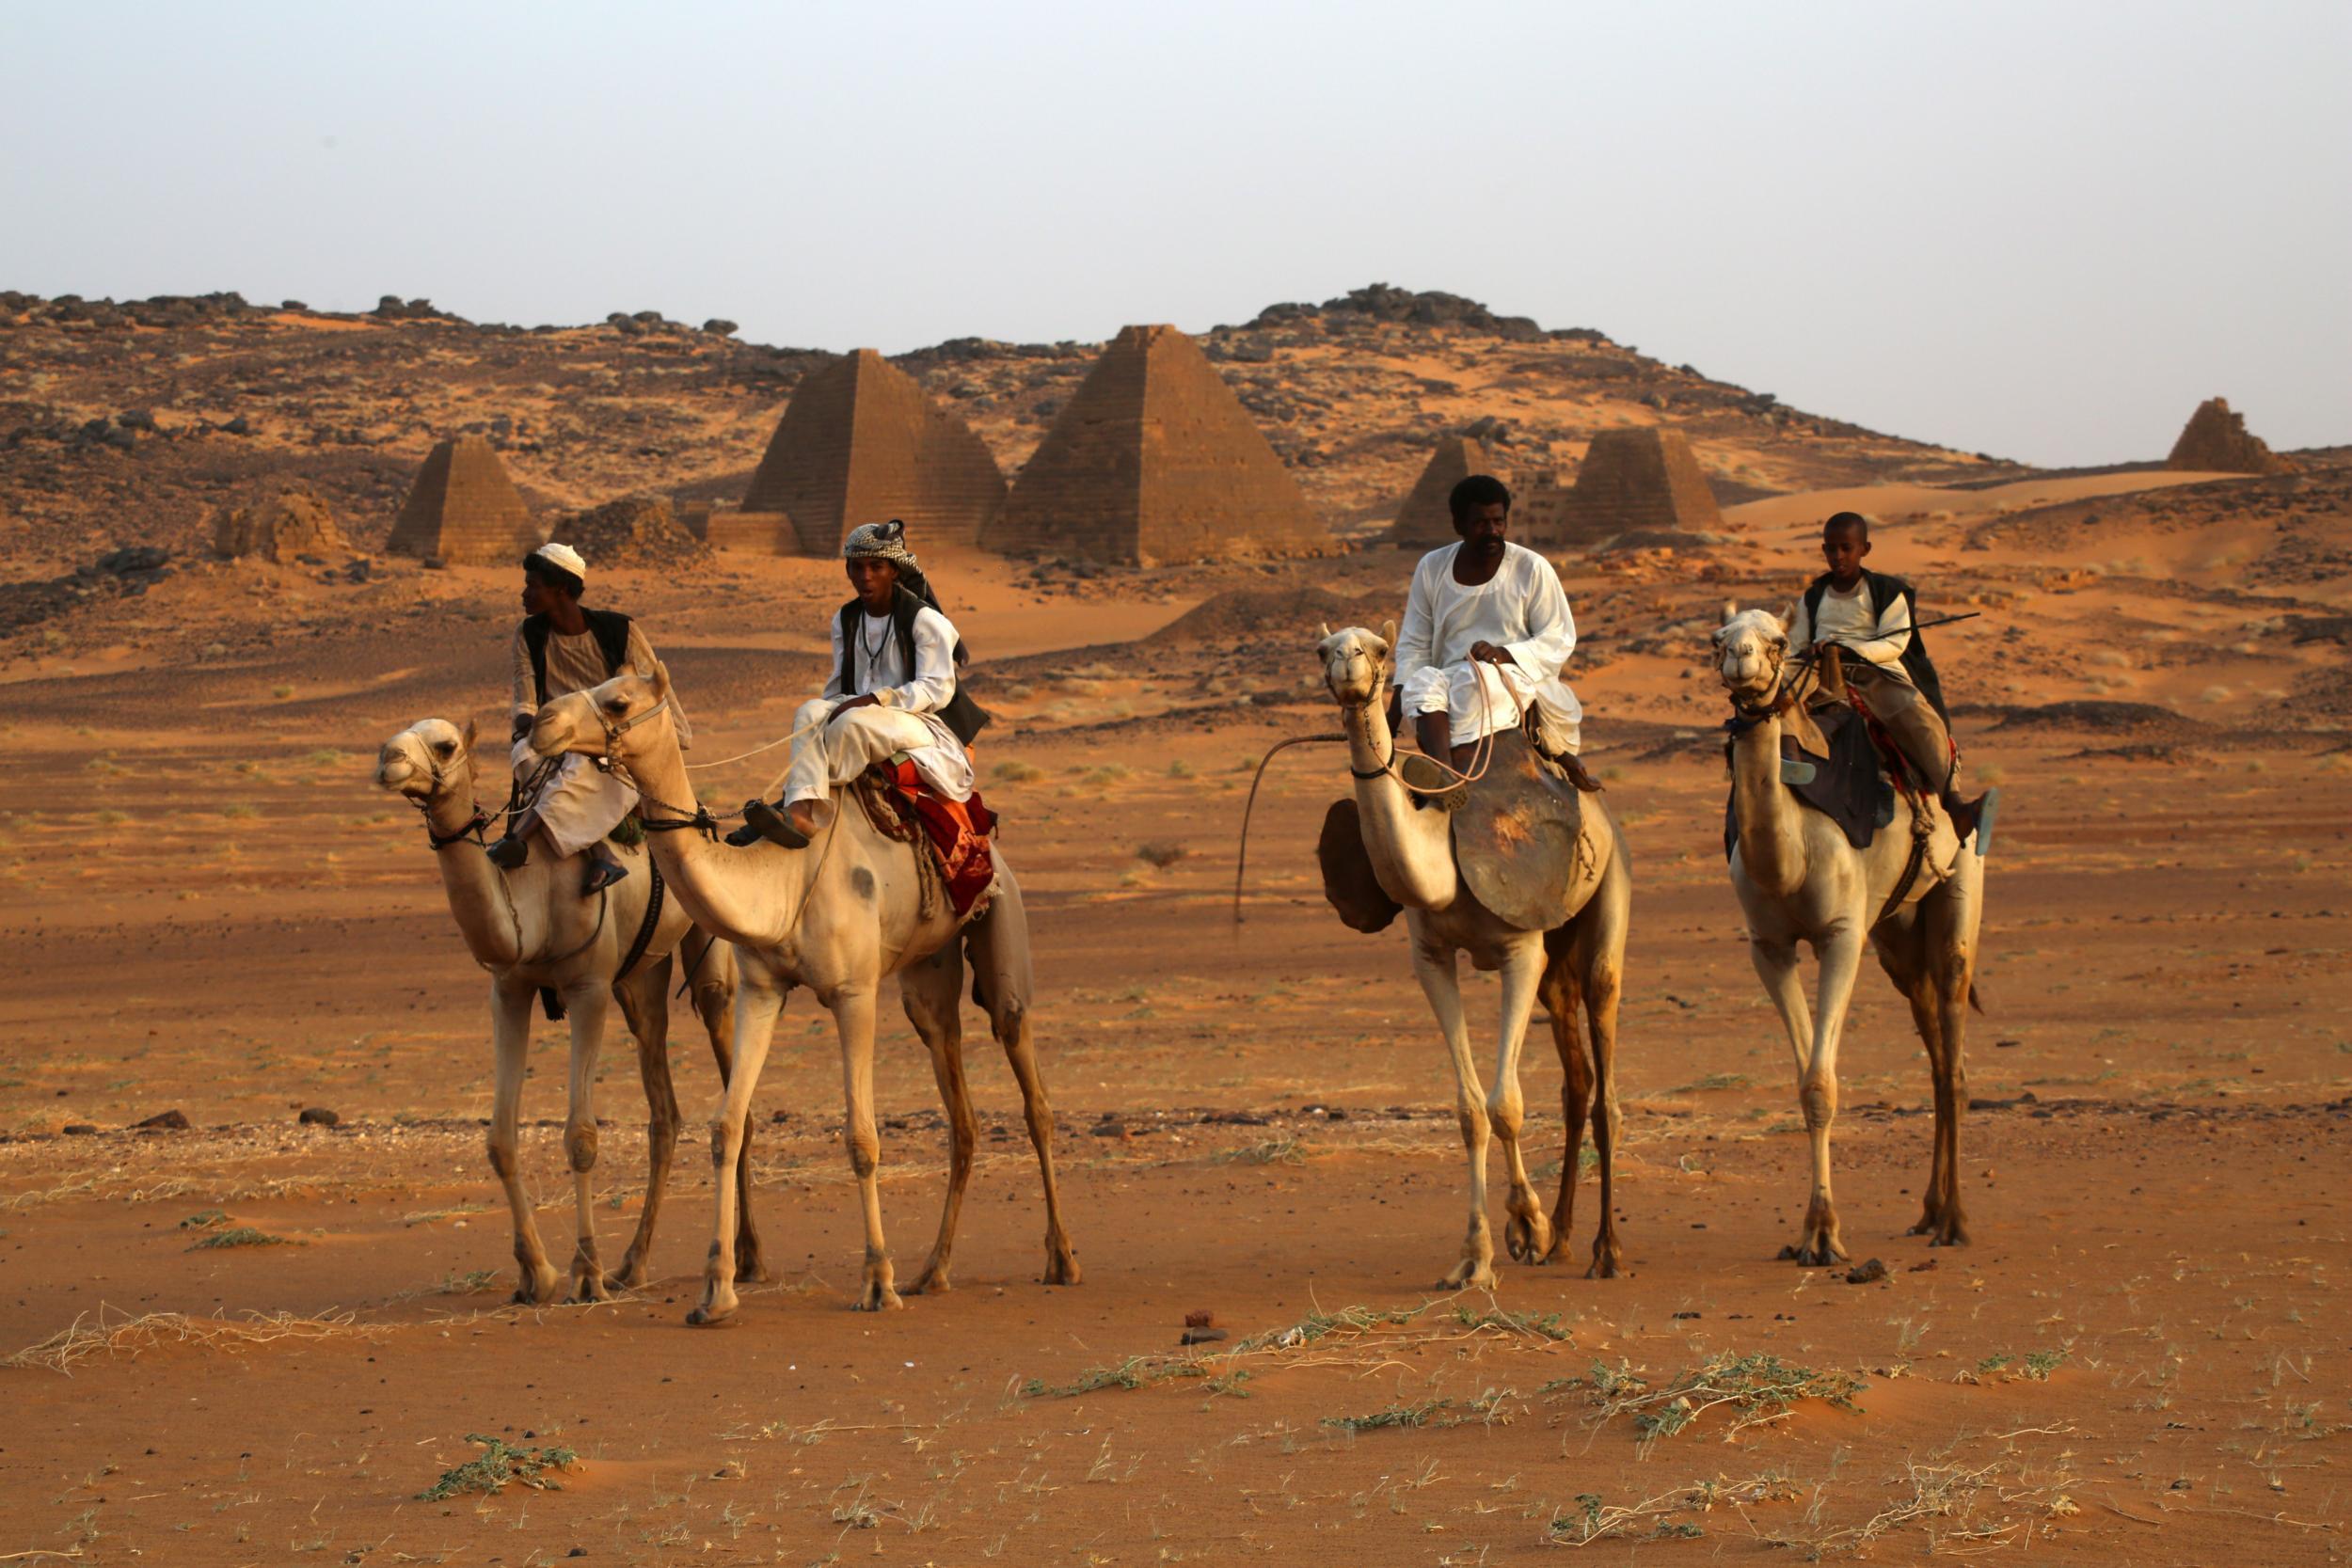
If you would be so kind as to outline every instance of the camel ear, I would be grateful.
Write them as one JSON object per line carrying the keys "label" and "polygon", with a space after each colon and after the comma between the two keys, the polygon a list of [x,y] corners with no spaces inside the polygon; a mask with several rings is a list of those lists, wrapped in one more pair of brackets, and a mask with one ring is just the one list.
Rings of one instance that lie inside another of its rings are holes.
{"label": "camel ear", "polygon": [[1319,641],[1327,641],[1332,635],[1332,631],[1327,621],[1319,623]]}
{"label": "camel ear", "polygon": [[470,758],[475,751],[477,729],[475,721],[470,716],[465,725],[461,736],[462,748],[465,753]]}
{"label": "camel ear", "polygon": [[657,705],[666,700],[670,693],[671,686],[666,665],[656,659],[650,672],[640,670],[635,672],[640,678],[647,681],[652,689],[652,700]]}
{"label": "camel ear", "polygon": [[1722,608],[1720,622],[1722,626],[1728,626],[1737,617],[1740,612],[1736,602],[1726,601]]}
{"label": "camel ear", "polygon": [[1797,603],[1793,600],[1784,605],[1776,616],[1784,631],[1792,625],[1797,611]]}
{"label": "camel ear", "polygon": [[1380,638],[1386,648],[1392,649],[1395,644],[1397,634],[1397,624],[1393,618],[1384,618],[1379,628]]}

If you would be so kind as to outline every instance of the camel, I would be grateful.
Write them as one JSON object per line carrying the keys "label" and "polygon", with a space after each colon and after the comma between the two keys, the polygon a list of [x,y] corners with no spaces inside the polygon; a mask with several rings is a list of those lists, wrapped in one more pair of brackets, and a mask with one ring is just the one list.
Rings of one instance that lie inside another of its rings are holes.
{"label": "camel", "polygon": [[[1930,796],[1898,790],[1894,820],[1856,850],[1830,816],[1803,806],[1782,777],[1783,715],[1796,705],[1787,684],[1788,654],[1785,617],[1727,605],[1713,639],[1720,677],[1732,701],[1732,815],[1739,837],[1729,874],[1749,925],[1751,960],[1780,1015],[1794,1059],[1800,1100],[1811,1145],[1812,1187],[1801,1238],[1782,1255],[1817,1267],[1847,1259],[1832,1196],[1830,1140],[1837,1101],[1837,1053],[1866,937],[1910,1009],[1929,1056],[1934,1087],[1934,1153],[1921,1217],[1911,1230],[1938,1245],[1964,1244],[1969,1240],[1958,1183],[1960,1119],[1966,1097],[1963,1047],[1981,920],[1983,864],[1980,852],[1964,853],[1948,819]],[[1810,1011],[1800,982],[1796,943],[1810,944],[1819,963],[1817,996]],[[1920,846],[1913,870],[1915,825]]]}
{"label": "camel", "polygon": [[[670,718],[670,675],[658,662],[651,672],[627,671],[598,687],[562,697],[541,707],[531,742],[542,756],[572,752],[609,757],[638,787],[655,862],[698,926],[735,944],[740,977],[734,1033],[737,1070],[711,1130],[714,1164],[736,1160],[776,1020],[791,987],[804,985],[834,1016],[842,1059],[846,1100],[845,1140],[859,1191],[866,1236],[860,1310],[902,1307],[882,1222],[872,1069],[877,990],[885,975],[898,975],[904,1010],[927,1048],[948,1116],[949,1180],[936,1241],[908,1294],[947,1291],[954,1237],[977,1142],[977,1123],[963,1073],[960,1001],[966,951],[975,973],[974,991],[1015,1072],[1042,1180],[1046,1219],[1044,1284],[1077,1284],[1081,1273],[1063,1226],[1053,1163],[1051,1111],[1030,1033],[1031,965],[1021,890],[1001,849],[995,855],[998,886],[985,912],[961,927],[943,892],[926,892],[925,847],[884,837],[847,790],[835,788],[829,817],[809,847],[794,850],[764,842],[737,849],[695,832],[711,821],[697,803]],[[686,1320],[700,1326],[726,1322],[739,1305],[733,1285],[739,1204],[733,1188],[721,1182],[703,1297]]]}
{"label": "camel", "polygon": [[[1614,1066],[1617,1017],[1632,889],[1629,855],[1619,831],[1596,796],[1583,798],[1572,866],[1551,868],[1567,889],[1555,907],[1573,911],[1549,929],[1518,929],[1494,913],[1470,890],[1455,861],[1452,818],[1444,810],[1420,809],[1403,779],[1383,702],[1394,623],[1375,633],[1357,626],[1325,634],[1318,649],[1327,686],[1343,711],[1361,844],[1381,891],[1406,912],[1413,968],[1444,1035],[1454,1072],[1457,1117],[1470,1167],[1470,1217],[1459,1260],[1438,1287],[1492,1289],[1496,1281],[1486,1211],[1488,1130],[1502,1146],[1508,1173],[1506,1243],[1514,1259],[1549,1263],[1566,1255],[1588,1115],[1598,1156],[1600,1218],[1587,1275],[1613,1278],[1623,1265],[1613,1203],[1613,1155],[1622,1130]],[[1548,1011],[1564,1070],[1563,1101],[1566,1136],[1558,1197],[1548,1221],[1522,1160],[1519,1056],[1534,1002],[1540,996]],[[1502,1009],[1494,1086],[1483,1093],[1470,1046],[1455,964],[1464,952],[1479,971],[1502,971]],[[1581,1006],[1592,1035],[1589,1058],[1576,1018]],[[1517,764],[1533,770],[1532,753],[1521,751]]]}
{"label": "camel", "polygon": [[[374,774],[379,787],[406,799],[422,813],[455,922],[473,958],[490,973],[496,1076],[487,1155],[510,1205],[520,1280],[513,1300],[532,1304],[555,1301],[563,1277],[548,1260],[519,1178],[516,1155],[519,1108],[534,994],[546,987],[561,998],[569,1017],[571,1047],[565,1145],[575,1184],[577,1241],[569,1273],[573,1301],[594,1301],[643,1284],[677,1137],[684,1123],[670,1072],[668,989],[675,958],[683,956],[692,981],[693,1006],[708,1035],[723,1083],[730,1076],[735,964],[730,950],[694,929],[679,900],[667,897],[643,952],[626,974],[618,974],[639,933],[653,884],[644,863],[600,898],[580,896],[580,860],[541,855],[517,871],[502,872],[489,863],[481,837],[491,817],[476,804],[475,730],[437,718],[421,720],[383,743]],[[617,1001],[637,1045],[641,1076],[649,1105],[647,1185],[639,1222],[619,1267],[608,1275],[600,1269],[590,1194],[598,1141],[593,1097],[609,997]],[[748,1216],[750,1161],[746,1152],[728,1186],[745,1201],[745,1244],[735,1264],[744,1281],[767,1278]]]}

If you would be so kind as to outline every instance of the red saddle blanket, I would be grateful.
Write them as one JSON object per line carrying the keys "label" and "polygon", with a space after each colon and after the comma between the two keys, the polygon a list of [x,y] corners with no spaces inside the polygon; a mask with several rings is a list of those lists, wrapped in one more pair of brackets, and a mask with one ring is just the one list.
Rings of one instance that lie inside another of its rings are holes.
{"label": "red saddle blanket", "polygon": [[952,907],[959,919],[967,914],[993,881],[994,868],[990,840],[997,820],[976,790],[966,800],[953,800],[937,793],[920,777],[912,760],[878,764],[870,770],[880,786],[868,799],[898,816],[897,825],[878,820],[878,825],[892,836],[911,841],[919,833],[930,848],[947,889]]}

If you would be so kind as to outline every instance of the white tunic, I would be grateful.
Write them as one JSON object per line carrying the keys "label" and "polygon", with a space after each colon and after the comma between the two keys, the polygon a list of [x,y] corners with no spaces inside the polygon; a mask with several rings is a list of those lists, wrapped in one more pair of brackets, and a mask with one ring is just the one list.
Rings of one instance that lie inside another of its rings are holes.
{"label": "white tunic", "polygon": [[[1454,744],[1461,745],[1517,723],[1527,705],[1537,706],[1556,746],[1576,747],[1582,711],[1576,695],[1559,676],[1577,641],[1573,617],[1556,572],[1541,554],[1516,544],[1506,544],[1504,560],[1486,582],[1469,586],[1455,580],[1453,570],[1461,544],[1428,552],[1415,570],[1395,653],[1395,679],[1408,713],[1451,712]],[[1471,647],[1484,640],[1511,655],[1510,667],[1476,664],[1468,657]]]}
{"label": "white tunic", "polygon": [[848,783],[873,762],[904,751],[927,783],[952,800],[967,800],[977,785],[970,755],[938,714],[957,691],[953,652],[959,636],[946,616],[926,606],[917,610],[912,628],[915,668],[909,672],[890,616],[853,615],[851,632],[859,637],[853,691],[840,686],[843,647],[840,618],[833,621],[832,650],[834,663],[821,699],[803,706],[794,728],[814,724],[841,699],[871,694],[879,705],[850,711],[796,739],[785,793],[787,801],[827,799],[834,784]]}
{"label": "white tunic", "polygon": [[1820,597],[1819,626],[1813,625],[1802,597],[1788,630],[1791,648],[1804,651],[1821,642],[1839,641],[1850,655],[1857,653],[1876,666],[1881,676],[1910,684],[1910,677],[1900,661],[1911,641],[1911,613],[1905,597],[1898,593],[1887,607],[1872,607],[1867,578],[1859,579],[1851,593],[1842,593],[1833,585],[1826,586]]}

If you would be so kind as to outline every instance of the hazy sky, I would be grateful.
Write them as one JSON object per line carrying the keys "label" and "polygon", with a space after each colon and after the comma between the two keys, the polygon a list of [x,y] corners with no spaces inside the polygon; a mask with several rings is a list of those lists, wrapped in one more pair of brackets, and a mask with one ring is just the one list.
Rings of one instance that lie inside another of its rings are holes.
{"label": "hazy sky", "polygon": [[418,294],[476,320],[591,322],[616,309],[735,319],[757,341],[898,351],[954,336],[1096,341],[1135,321],[1201,328],[1375,280],[1463,293],[1550,326],[1582,325],[1804,407],[1892,432],[2054,465],[2161,456],[2196,401],[2219,392],[2281,448],[2352,438],[2352,4],[1579,5],[670,5],[0,4],[0,287],[119,297],[222,289],[344,309]]}

